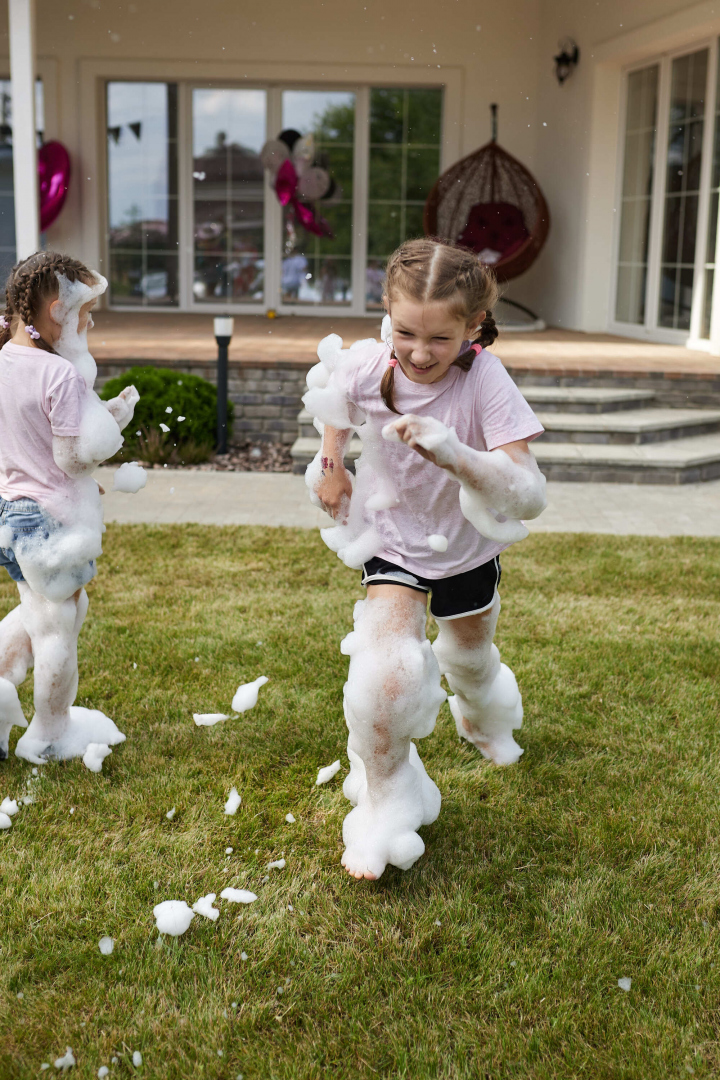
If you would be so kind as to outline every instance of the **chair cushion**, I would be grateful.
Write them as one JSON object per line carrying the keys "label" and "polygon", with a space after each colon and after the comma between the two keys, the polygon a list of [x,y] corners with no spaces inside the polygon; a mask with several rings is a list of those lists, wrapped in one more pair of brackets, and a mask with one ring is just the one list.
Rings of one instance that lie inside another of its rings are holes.
{"label": "chair cushion", "polygon": [[492,203],[478,203],[471,207],[466,225],[463,231],[457,238],[458,243],[479,253],[484,250],[498,252],[501,259],[509,256],[525,242],[530,235],[519,208],[507,202],[496,202]]}

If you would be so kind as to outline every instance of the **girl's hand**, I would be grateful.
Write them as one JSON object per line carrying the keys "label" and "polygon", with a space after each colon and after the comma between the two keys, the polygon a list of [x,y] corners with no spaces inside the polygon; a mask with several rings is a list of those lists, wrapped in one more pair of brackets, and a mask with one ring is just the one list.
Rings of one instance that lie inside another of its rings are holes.
{"label": "girl's hand", "polygon": [[132,385],[123,389],[118,396],[105,403],[106,407],[117,423],[121,431],[126,427],[128,423],[132,420],[135,406],[139,400],[140,395],[134,386]]}
{"label": "girl's hand", "polygon": [[414,414],[406,414],[383,428],[382,435],[386,440],[403,442],[434,464],[454,473],[457,465],[457,450],[459,443],[454,429],[449,428],[440,421],[431,417],[421,417]]}
{"label": "girl's hand", "polygon": [[321,482],[315,489],[315,495],[319,498],[324,510],[334,519],[343,525],[347,520],[352,489],[352,484],[349,475],[343,464],[324,468]]}

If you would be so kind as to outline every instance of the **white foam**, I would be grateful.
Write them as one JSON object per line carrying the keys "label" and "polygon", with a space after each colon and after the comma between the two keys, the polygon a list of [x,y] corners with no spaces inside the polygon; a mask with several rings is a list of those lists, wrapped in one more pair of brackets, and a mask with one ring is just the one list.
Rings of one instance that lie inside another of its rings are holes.
{"label": "white foam", "polygon": [[12,821],[10,816],[3,812],[0,812],[0,830],[6,830],[12,828]]}
{"label": "white foam", "polygon": [[197,900],[193,906],[193,911],[213,921],[218,919],[220,911],[212,906],[216,898],[216,893],[210,893]]}
{"label": "white foam", "polygon": [[6,797],[0,804],[0,812],[11,817],[18,813],[19,807],[17,801]]}
{"label": "white foam", "polygon": [[140,1051],[134,1051],[132,1057],[132,1061],[133,1065],[137,1068],[141,1066],[143,1062],[142,1055]]}
{"label": "white foam", "polygon": [[99,949],[102,955],[111,955],[114,949],[114,938],[107,936],[103,936],[99,941]]}
{"label": "white foam", "polygon": [[319,770],[316,781],[316,786],[322,785],[328,783],[337,773],[341,767],[341,763],[339,759],[330,765]]}
{"label": "white foam", "polygon": [[168,820],[172,820],[174,817],[176,813],[176,808],[173,806],[165,815]]}
{"label": "white foam", "polygon": [[259,689],[270,680],[265,676],[261,676],[252,682],[240,685],[237,690],[233,698],[231,707],[235,713],[242,713],[252,708],[257,704]]}
{"label": "white foam", "polygon": [[292,813],[288,813],[285,817],[286,822],[291,824],[295,823],[296,819]]}
{"label": "white foam", "polygon": [[619,979],[617,984],[619,988],[628,993],[631,988],[632,983],[632,979],[628,977],[624,977]]}
{"label": "white foam", "polygon": [[162,934],[166,934],[170,936],[179,936],[185,933],[189,927],[194,917],[194,912],[185,901],[169,900],[156,905],[153,909],[153,913],[158,931]]}
{"label": "white foam", "polygon": [[55,1069],[60,1070],[64,1072],[76,1065],[76,1060],[69,1045],[64,1056],[55,1059],[54,1064]]}
{"label": "white foam", "polygon": [[448,547],[448,541],[447,537],[441,534],[430,534],[427,539],[430,547],[434,551],[442,553],[446,551]]}
{"label": "white foam", "polygon": [[257,900],[257,895],[247,890],[232,888],[226,888],[221,892],[220,897],[231,902],[249,904]]}
{"label": "white foam", "polygon": [[109,1074],[109,1068],[106,1066],[101,1066],[98,1070],[97,1074],[98,1080],[101,1080]]}
{"label": "white foam", "polygon": [[104,759],[112,753],[110,746],[106,744],[91,742],[87,747],[82,760],[87,769],[95,773],[101,772]]}
{"label": "white foam", "polygon": [[224,813],[230,816],[235,815],[242,802],[241,796],[239,794],[236,787],[232,787],[224,807]]}
{"label": "white foam", "polygon": [[38,765],[46,764],[47,760],[65,760],[75,757],[82,757],[91,743],[113,746],[125,741],[126,737],[116,726],[111,719],[98,710],[92,710],[80,707],[72,706],[70,710],[70,722],[65,733],[50,744],[45,740],[34,738],[32,724],[16,744],[16,755]]}
{"label": "white foam", "polygon": [[202,714],[198,713],[194,713],[193,716],[194,721],[197,726],[212,726],[229,718],[228,714],[216,713]]}
{"label": "white foam", "polygon": [[115,471],[114,478],[113,490],[128,493],[136,493],[147,485],[147,473],[145,469],[136,462],[125,462]]}
{"label": "white foam", "polygon": [[275,861],[268,862],[267,867],[269,869],[284,869],[286,865],[286,860],[283,858]]}

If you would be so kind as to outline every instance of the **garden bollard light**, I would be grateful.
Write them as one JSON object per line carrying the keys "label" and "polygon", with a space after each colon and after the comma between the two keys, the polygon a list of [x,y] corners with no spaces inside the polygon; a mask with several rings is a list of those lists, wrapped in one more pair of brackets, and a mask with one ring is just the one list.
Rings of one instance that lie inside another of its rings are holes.
{"label": "garden bollard light", "polygon": [[217,375],[217,453],[222,454],[227,453],[227,408],[228,386],[228,349],[233,333],[234,321],[232,317],[223,316],[214,318],[214,333],[218,348]]}

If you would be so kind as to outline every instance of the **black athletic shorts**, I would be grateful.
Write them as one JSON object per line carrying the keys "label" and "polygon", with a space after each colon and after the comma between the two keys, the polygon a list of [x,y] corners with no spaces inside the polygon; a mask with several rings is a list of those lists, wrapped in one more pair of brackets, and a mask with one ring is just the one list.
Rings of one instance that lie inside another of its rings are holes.
{"label": "black athletic shorts", "polygon": [[362,585],[400,584],[426,594],[432,593],[430,608],[432,615],[437,619],[454,619],[482,612],[492,605],[501,576],[500,560],[497,556],[492,560],[469,571],[442,579],[430,579],[411,574],[398,565],[377,557],[364,564],[362,572]]}

